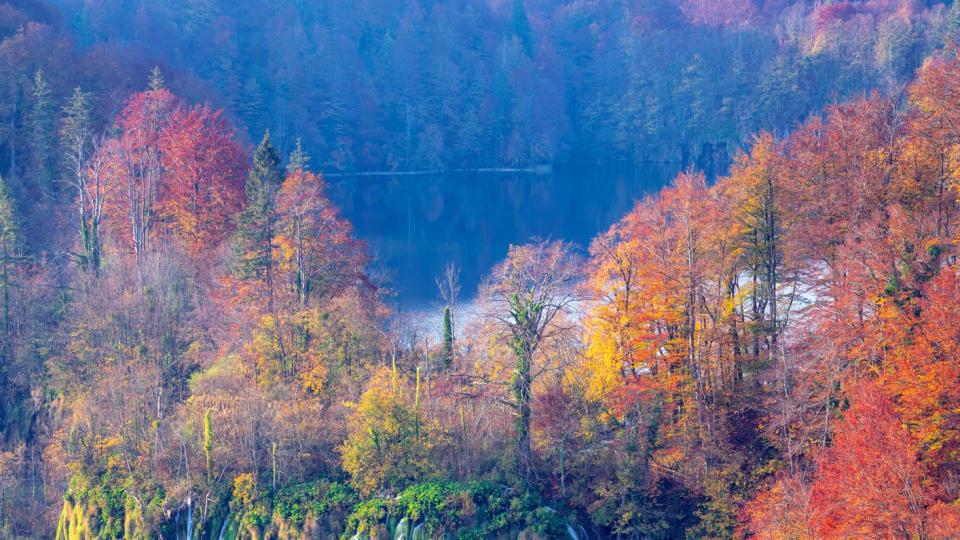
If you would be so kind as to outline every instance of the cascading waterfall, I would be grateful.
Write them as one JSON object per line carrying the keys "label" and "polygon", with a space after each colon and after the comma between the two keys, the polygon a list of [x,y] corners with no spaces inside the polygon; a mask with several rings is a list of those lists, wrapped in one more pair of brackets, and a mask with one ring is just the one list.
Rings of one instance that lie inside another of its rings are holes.
{"label": "cascading waterfall", "polygon": [[410,524],[408,517],[403,517],[399,522],[395,530],[394,536],[394,540],[410,540],[409,535]]}
{"label": "cascading waterfall", "polygon": [[224,534],[225,531],[228,523],[228,519],[229,518],[225,517],[219,531],[218,540],[223,540]]}
{"label": "cascading waterfall", "polygon": [[185,540],[192,540],[192,497],[188,496],[186,503],[187,503],[187,514],[186,529]]}
{"label": "cascading waterfall", "polygon": [[567,532],[571,540],[587,540],[588,537],[584,528],[578,524],[575,529],[571,524],[567,523]]}

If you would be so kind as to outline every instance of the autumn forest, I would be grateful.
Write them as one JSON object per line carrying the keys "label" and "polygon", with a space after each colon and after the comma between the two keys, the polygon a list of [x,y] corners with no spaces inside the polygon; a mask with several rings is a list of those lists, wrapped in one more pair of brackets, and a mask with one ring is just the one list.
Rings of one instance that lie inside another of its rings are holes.
{"label": "autumn forest", "polygon": [[[0,0],[0,538],[289,540],[556,539],[960,539],[960,3],[914,0],[480,0],[430,1]],[[455,264],[421,278],[437,287],[430,313],[401,310],[388,261],[381,260],[331,195],[332,178],[395,175],[399,180],[454,170],[535,175],[573,163],[672,163],[681,172],[650,191],[625,194],[632,208],[583,246],[560,237],[534,237],[502,247],[502,259],[472,288]]]}

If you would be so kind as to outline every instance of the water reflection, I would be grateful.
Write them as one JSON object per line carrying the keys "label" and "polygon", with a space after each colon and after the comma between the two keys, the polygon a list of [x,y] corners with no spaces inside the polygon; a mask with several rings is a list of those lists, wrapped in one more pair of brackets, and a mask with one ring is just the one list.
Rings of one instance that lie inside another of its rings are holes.
{"label": "water reflection", "polygon": [[660,189],[679,171],[677,165],[649,164],[638,166],[573,166],[556,168],[548,175],[479,173],[456,173],[432,176],[368,177],[330,178],[330,195],[372,250],[391,271],[398,307],[407,310],[423,309],[436,300],[437,290],[434,281],[449,261],[461,267],[462,298],[473,298],[480,281],[502,257],[511,243],[522,243],[535,236],[573,241],[585,247],[598,232],[604,230],[631,208],[635,200]]}

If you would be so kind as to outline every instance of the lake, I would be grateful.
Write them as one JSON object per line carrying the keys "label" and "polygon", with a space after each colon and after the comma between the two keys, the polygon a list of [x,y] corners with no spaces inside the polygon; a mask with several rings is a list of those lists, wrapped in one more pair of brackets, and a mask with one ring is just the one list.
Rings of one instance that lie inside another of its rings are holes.
{"label": "lake", "polygon": [[474,296],[481,281],[495,264],[503,259],[510,244],[524,243],[534,237],[570,240],[586,249],[594,236],[605,230],[632,208],[634,201],[665,186],[680,169],[676,164],[646,164],[637,166],[558,166],[549,174],[478,173],[408,176],[348,176],[329,179],[331,198],[354,225],[357,235],[368,243],[369,249],[390,272],[397,307],[403,310],[420,310],[428,308],[438,300],[438,292],[434,280],[450,261],[461,269],[462,299],[468,300]]}

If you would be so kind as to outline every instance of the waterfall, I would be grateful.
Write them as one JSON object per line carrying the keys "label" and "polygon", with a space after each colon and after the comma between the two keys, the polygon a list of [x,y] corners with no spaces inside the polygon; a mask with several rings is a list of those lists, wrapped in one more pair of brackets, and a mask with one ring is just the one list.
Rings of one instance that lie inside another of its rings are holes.
{"label": "waterfall", "polygon": [[567,532],[571,540],[580,540],[579,536],[577,533],[570,524],[567,524]]}
{"label": "waterfall", "polygon": [[192,498],[188,495],[187,502],[187,513],[186,534],[185,538],[188,540],[192,540]]}
{"label": "waterfall", "polygon": [[410,535],[410,540],[429,540],[426,529],[425,529],[423,524],[420,524],[414,527]]}
{"label": "waterfall", "polygon": [[397,525],[395,531],[393,540],[410,540],[410,525],[408,517],[403,517]]}
{"label": "waterfall", "polygon": [[224,518],[222,525],[219,532],[218,539],[219,540],[223,540],[224,533],[227,526],[229,514],[228,515],[228,516]]}

